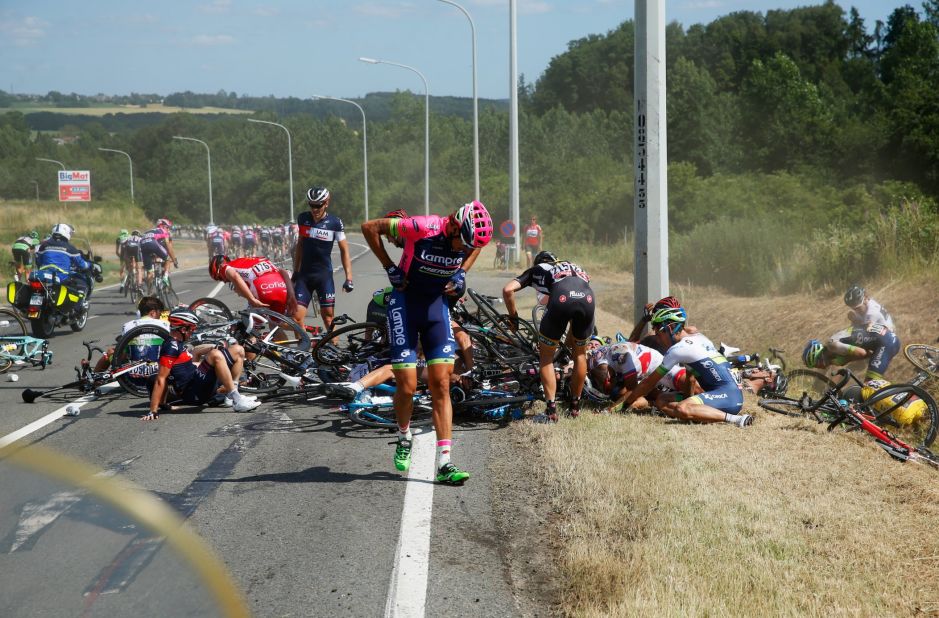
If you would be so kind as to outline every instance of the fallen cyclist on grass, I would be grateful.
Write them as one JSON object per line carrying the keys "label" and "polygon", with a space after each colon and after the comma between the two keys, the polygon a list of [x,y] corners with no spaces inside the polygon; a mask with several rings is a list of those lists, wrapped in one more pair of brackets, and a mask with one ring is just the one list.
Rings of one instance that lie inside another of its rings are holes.
{"label": "fallen cyclist on grass", "polygon": [[173,404],[202,405],[208,403],[221,393],[225,395],[222,405],[226,407],[230,405],[235,412],[245,412],[255,409],[261,404],[256,398],[239,394],[237,387],[237,381],[241,374],[245,358],[244,348],[237,344],[207,344],[195,347],[190,353],[186,345],[199,323],[199,318],[186,308],[178,308],[169,313],[170,337],[163,342],[159,356],[159,372],[151,382],[150,412],[141,418],[146,421],[158,419],[160,410],[174,410]]}

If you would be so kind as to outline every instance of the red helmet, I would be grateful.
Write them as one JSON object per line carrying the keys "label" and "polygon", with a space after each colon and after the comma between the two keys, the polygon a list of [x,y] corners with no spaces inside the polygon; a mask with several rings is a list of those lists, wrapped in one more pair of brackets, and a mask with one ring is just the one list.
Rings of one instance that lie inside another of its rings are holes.
{"label": "red helmet", "polygon": [[211,278],[218,281],[224,280],[224,274],[227,269],[227,264],[231,261],[226,255],[215,255],[210,260],[208,269]]}
{"label": "red helmet", "polygon": [[383,218],[408,218],[409,216],[407,212],[403,209],[395,209],[385,214]]}
{"label": "red helmet", "polygon": [[171,329],[175,329],[185,327],[194,327],[199,325],[199,317],[184,306],[172,310],[168,317],[169,324]]}
{"label": "red helmet", "polygon": [[156,224],[158,227],[162,227],[167,229],[171,229],[172,227],[172,223],[169,219],[161,218],[157,220]]}
{"label": "red helmet", "polygon": [[681,308],[681,303],[677,298],[673,296],[666,296],[655,303],[653,307],[653,313],[661,309],[672,308]]}

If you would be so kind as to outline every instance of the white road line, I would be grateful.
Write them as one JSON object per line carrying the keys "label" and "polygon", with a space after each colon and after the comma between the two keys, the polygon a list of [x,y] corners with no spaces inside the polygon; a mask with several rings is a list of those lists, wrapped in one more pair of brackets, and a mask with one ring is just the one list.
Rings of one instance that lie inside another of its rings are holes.
{"label": "white road line", "polygon": [[225,283],[223,282],[219,282],[208,295],[207,297],[212,298],[214,298],[221,290],[225,285]]}
{"label": "white road line", "polygon": [[[61,418],[65,415],[66,408],[70,405],[75,405],[80,408],[85,404],[97,400],[97,395],[93,393],[89,393],[61,407],[41,418],[7,435],[0,438],[0,448],[4,447],[32,433]],[[100,387],[99,390],[105,393],[116,387],[120,388],[117,382],[111,382]]]}
{"label": "white road line", "polygon": [[431,431],[414,436],[411,465],[403,505],[399,537],[394,565],[384,614],[385,618],[419,618],[425,616],[433,501],[436,433]]}

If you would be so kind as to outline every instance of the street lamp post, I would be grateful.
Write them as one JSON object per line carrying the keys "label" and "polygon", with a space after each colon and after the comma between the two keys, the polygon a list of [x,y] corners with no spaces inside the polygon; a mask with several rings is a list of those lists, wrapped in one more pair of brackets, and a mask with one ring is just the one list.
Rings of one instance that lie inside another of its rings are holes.
{"label": "street lamp post", "polygon": [[39,185],[38,181],[34,180],[29,181],[35,186],[36,197],[36,201],[39,201]]}
{"label": "street lamp post", "polygon": [[473,138],[475,199],[480,200],[479,143],[478,118],[477,77],[476,58],[477,60],[477,40],[475,23],[467,10],[459,4],[451,0],[437,0],[453,6],[460,10],[466,17],[470,23],[472,39],[472,87],[473,109]]}
{"label": "street lamp post", "polygon": [[212,173],[210,149],[207,143],[201,140],[195,138],[179,136],[173,136],[173,139],[183,140],[196,142],[202,144],[206,149],[207,153],[208,175],[209,204],[210,216],[209,224],[214,224],[214,213],[212,197]]}
{"label": "street lamp post", "polygon": [[62,171],[66,170],[64,163],[60,162],[60,161],[44,158],[42,158],[36,157],[36,160],[41,161],[53,163],[59,165]]}
{"label": "street lamp post", "polygon": [[288,145],[288,161],[290,192],[290,219],[293,223],[295,219],[294,212],[294,192],[292,168],[292,151],[291,136],[289,130],[284,125],[269,121],[248,118],[247,121],[251,122],[270,125],[279,127],[285,131],[287,135]]}
{"label": "street lamp post", "polygon": [[423,82],[425,90],[425,215],[429,215],[429,169],[430,165],[429,152],[429,91],[427,81],[423,73],[411,66],[389,61],[364,57],[360,57],[359,60],[371,64],[385,64],[407,69],[417,74]]}
{"label": "street lamp post", "polygon": [[127,157],[129,162],[130,178],[130,191],[132,203],[136,202],[135,201],[134,191],[133,168],[132,159],[128,153],[120,150],[99,147],[98,150],[118,153],[123,155]]}
{"label": "street lamp post", "polygon": [[368,188],[367,145],[367,140],[366,117],[364,110],[359,104],[351,100],[342,98],[320,95],[313,95],[312,98],[316,99],[333,100],[348,103],[354,105],[361,113],[363,125],[363,159],[364,181],[364,209],[365,221],[369,220]]}

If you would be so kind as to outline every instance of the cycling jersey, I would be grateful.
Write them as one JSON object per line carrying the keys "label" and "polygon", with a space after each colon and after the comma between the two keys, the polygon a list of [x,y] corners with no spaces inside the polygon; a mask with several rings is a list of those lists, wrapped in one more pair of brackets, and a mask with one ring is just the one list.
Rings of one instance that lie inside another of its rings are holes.
{"label": "cycling jersey", "polygon": [[409,294],[430,297],[441,295],[448,281],[461,266],[467,254],[463,249],[453,250],[451,239],[446,235],[445,230],[448,217],[432,215],[390,220],[389,236],[404,241],[403,253],[398,266],[405,272],[407,281],[406,290]]}
{"label": "cycling jersey", "polygon": [[122,260],[136,259],[138,261],[142,261],[142,252],[141,247],[143,238],[138,235],[129,235],[120,246],[120,252]]}
{"label": "cycling jersey", "polygon": [[171,235],[159,226],[144,233],[142,238],[141,249],[143,256],[144,265],[147,270],[152,269],[154,260],[163,260],[167,259],[169,255],[166,243]]}
{"label": "cycling jersey", "polygon": [[298,272],[304,275],[324,272],[328,271],[331,275],[332,267],[331,254],[334,242],[342,242],[345,238],[343,220],[331,214],[326,214],[320,221],[314,222],[311,212],[302,212],[298,215],[301,243],[301,260]]}
{"label": "cycling jersey", "polygon": [[387,307],[394,289],[392,286],[387,286],[374,292],[366,310],[366,321],[382,324],[385,324],[387,316]]}
{"label": "cycling jersey", "polygon": [[886,325],[878,324],[871,324],[867,327],[844,329],[833,334],[825,346],[827,351],[834,356],[831,363],[841,365],[849,361],[849,354],[852,347],[859,347],[872,353],[868,363],[868,373],[874,373],[881,377],[885,375],[890,363],[899,351],[901,346],[899,339]]}
{"label": "cycling jersey", "polygon": [[542,229],[539,225],[535,224],[533,225],[529,225],[525,230],[525,244],[530,247],[537,247],[541,241]]}
{"label": "cycling jersey", "polygon": [[[610,373],[611,384],[620,386],[627,380],[634,377],[637,382],[642,381],[661,364],[663,357],[658,351],[632,342],[623,342],[602,346],[593,351],[588,360],[588,367],[591,371],[600,365],[607,365]],[[678,390],[677,385],[682,379],[686,370],[680,365],[676,365],[665,374],[656,385],[659,390]],[[610,393],[615,398],[616,394]]]}
{"label": "cycling jersey", "polygon": [[655,370],[660,376],[664,376],[670,370],[679,364],[684,365],[695,377],[698,383],[705,392],[689,398],[691,402],[708,405],[724,412],[736,414],[743,407],[743,396],[730,370],[730,364],[717,350],[711,341],[701,333],[685,335],[679,342],[670,347],[662,362]]}
{"label": "cycling jersey", "polygon": [[[159,366],[170,368],[170,378],[173,389],[185,404],[204,404],[216,395],[219,383],[213,367],[204,359],[197,367],[192,361],[192,356],[185,343],[169,337],[160,348]],[[235,362],[227,349],[223,348],[221,350],[230,369]]]}
{"label": "cycling jersey", "polygon": [[523,287],[532,286],[537,292],[548,296],[547,306],[539,326],[540,341],[546,345],[553,346],[560,340],[570,323],[571,334],[579,344],[586,341],[593,332],[595,308],[594,296],[589,284],[590,279],[586,272],[576,264],[565,261],[537,264],[514,279]]}
{"label": "cycling jersey", "polygon": [[23,236],[15,240],[12,246],[12,254],[15,262],[26,266],[30,266],[32,262],[31,253],[39,243],[38,239],[35,239],[30,236]]}
{"label": "cycling jersey", "polygon": [[855,323],[855,326],[864,326],[868,324],[884,326],[891,331],[895,333],[895,326],[892,316],[876,301],[872,299],[867,299],[867,309],[862,319]]}
{"label": "cycling jersey", "polygon": [[284,313],[288,296],[287,285],[275,264],[265,257],[241,257],[222,265],[220,274],[223,278],[228,268],[234,269],[248,285],[256,298],[269,305],[275,312]]}

